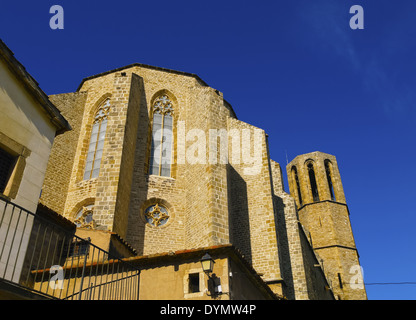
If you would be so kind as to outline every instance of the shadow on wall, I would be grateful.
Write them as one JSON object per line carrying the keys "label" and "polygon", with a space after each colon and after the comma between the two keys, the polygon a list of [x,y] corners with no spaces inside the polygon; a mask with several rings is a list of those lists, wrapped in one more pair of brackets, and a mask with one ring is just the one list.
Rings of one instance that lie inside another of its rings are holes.
{"label": "shadow on wall", "polygon": [[147,158],[150,135],[150,125],[151,125],[148,112],[147,103],[143,81],[137,81],[135,89],[141,91],[140,100],[139,123],[138,125],[136,145],[134,158],[133,175],[129,208],[127,234],[127,241],[136,249],[138,256],[143,255],[144,248],[145,222],[138,216],[139,212],[136,211],[147,198],[148,185],[147,164]]}
{"label": "shadow on wall", "polygon": [[233,167],[231,164],[227,164],[228,195],[229,225],[230,242],[239,250],[240,250],[246,260],[252,265],[252,250],[250,240],[250,225],[247,192],[247,184],[237,171]]}
{"label": "shadow on wall", "polygon": [[275,215],[277,238],[280,267],[281,276],[284,281],[283,290],[284,296],[290,300],[294,300],[295,298],[292,266],[290,254],[288,234],[287,233],[287,229],[285,213],[285,204],[283,198],[275,195],[274,194],[273,198],[275,210]]}

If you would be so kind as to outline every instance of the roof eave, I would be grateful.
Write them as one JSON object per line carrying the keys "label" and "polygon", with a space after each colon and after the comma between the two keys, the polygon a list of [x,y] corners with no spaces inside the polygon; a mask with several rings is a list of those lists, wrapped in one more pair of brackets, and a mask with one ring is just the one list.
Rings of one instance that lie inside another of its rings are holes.
{"label": "roof eave", "polygon": [[57,128],[56,135],[60,134],[64,132],[72,129],[69,123],[62,115],[56,106],[50,101],[48,97],[39,86],[35,79],[29,74],[25,68],[14,56],[14,54],[0,38],[0,57],[4,59],[9,68],[17,77],[32,96],[42,107],[45,110],[54,126]]}

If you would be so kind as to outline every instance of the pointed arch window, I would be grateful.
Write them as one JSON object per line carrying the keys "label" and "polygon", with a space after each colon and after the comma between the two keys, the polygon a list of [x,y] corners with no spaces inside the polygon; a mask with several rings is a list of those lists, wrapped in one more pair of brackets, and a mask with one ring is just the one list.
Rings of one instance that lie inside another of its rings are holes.
{"label": "pointed arch window", "polygon": [[324,165],[325,163],[325,169],[328,183],[331,199],[334,201],[336,201],[332,180],[332,164],[329,160],[325,160]]}
{"label": "pointed arch window", "polygon": [[298,195],[299,205],[302,206],[303,204],[301,193],[300,185],[298,175],[296,166],[293,166],[292,169],[292,177],[295,182],[296,186],[297,194]]}
{"label": "pointed arch window", "polygon": [[150,166],[149,173],[153,175],[166,176],[171,176],[172,149],[173,135],[172,131],[173,129],[173,104],[167,95],[160,95],[155,101],[152,108],[153,114],[152,143],[151,147]]}
{"label": "pointed arch window", "polygon": [[315,202],[319,201],[319,195],[318,190],[315,173],[312,161],[307,164],[307,166],[309,177],[311,188],[313,200]]}
{"label": "pointed arch window", "polygon": [[108,98],[101,106],[95,115],[91,133],[86,162],[84,173],[84,180],[86,180],[98,177],[100,168],[101,161],[103,153],[104,146],[104,142],[107,126],[107,119],[110,108],[110,102]]}

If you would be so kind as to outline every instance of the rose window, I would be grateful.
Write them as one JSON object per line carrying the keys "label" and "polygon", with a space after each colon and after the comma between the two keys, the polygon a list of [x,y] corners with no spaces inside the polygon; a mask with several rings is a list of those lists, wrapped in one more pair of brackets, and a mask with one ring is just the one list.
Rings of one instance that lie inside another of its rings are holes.
{"label": "rose window", "polygon": [[93,219],[93,205],[89,205],[82,207],[77,214],[74,223],[75,223],[77,227],[90,228],[94,228],[95,226],[95,222]]}
{"label": "rose window", "polygon": [[169,214],[166,208],[157,204],[154,204],[146,209],[144,213],[145,218],[147,222],[148,223],[152,226],[156,227],[161,226],[167,223],[169,218]]}

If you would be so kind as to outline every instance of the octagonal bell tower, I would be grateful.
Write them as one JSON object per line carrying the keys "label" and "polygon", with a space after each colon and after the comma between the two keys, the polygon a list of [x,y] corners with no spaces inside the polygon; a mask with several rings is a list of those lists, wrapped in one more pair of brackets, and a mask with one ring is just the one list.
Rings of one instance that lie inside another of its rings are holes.
{"label": "octagonal bell tower", "polygon": [[313,249],[322,260],[324,272],[331,283],[335,296],[339,299],[354,300],[367,299],[359,261],[359,257],[352,232],[348,208],[345,197],[338,166],[335,156],[319,152],[314,152],[298,156],[287,165],[287,172],[290,192],[295,199],[300,222],[307,231]]}

